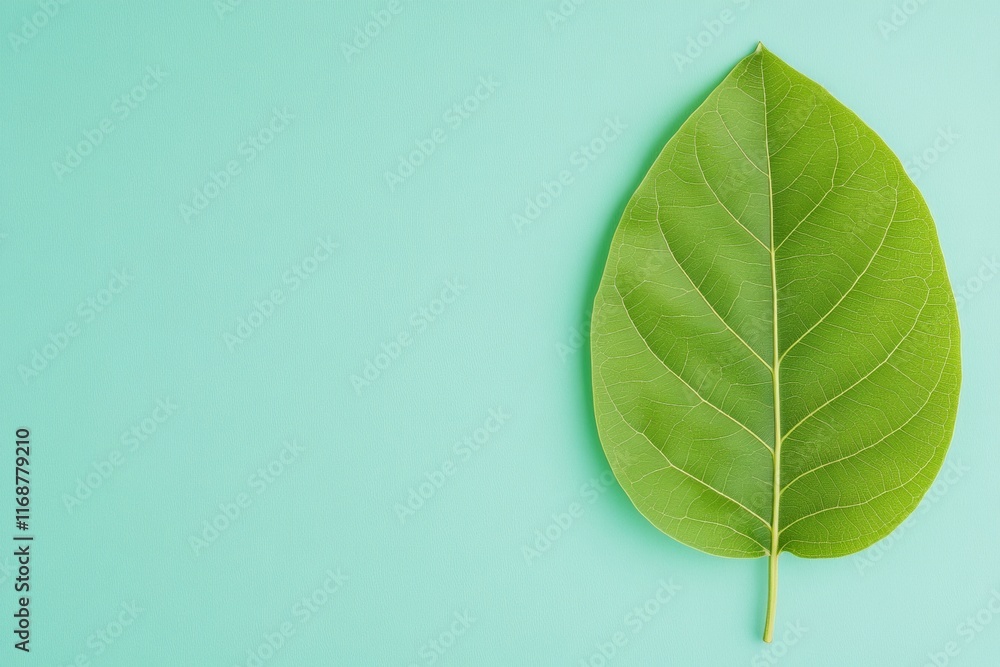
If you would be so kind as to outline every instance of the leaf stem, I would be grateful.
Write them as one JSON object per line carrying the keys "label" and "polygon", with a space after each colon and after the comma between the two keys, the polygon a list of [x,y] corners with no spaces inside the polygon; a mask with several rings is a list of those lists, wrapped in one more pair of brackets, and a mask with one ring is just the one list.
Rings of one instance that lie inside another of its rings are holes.
{"label": "leaf stem", "polygon": [[774,621],[776,616],[777,596],[778,570],[778,552],[774,549],[769,556],[769,572],[768,597],[765,626],[763,640],[768,643],[772,642]]}

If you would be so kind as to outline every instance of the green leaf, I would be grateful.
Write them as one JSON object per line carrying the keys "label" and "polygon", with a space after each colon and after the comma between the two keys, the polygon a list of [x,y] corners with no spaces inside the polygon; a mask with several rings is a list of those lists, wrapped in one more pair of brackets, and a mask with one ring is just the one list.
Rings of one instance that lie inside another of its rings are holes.
{"label": "green leaf", "polygon": [[842,103],[760,45],[727,76],[668,142],[628,204],[615,235],[595,304],[592,329],[593,381],[598,432],[613,471],[638,510],[659,529],[683,543],[714,555],[743,558],[768,556],[770,581],[765,640],[770,642],[775,610],[778,556],[782,551],[809,558],[844,556],[863,549],[889,534],[914,509],[940,469],[953,431],[960,384],[960,351],[957,312],[933,222],[922,196],[887,145]]}

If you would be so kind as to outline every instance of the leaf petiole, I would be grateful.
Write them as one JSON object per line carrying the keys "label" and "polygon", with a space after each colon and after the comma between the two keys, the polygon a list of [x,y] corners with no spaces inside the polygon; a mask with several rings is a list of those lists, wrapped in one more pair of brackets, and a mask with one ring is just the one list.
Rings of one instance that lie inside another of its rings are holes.
{"label": "leaf petiole", "polygon": [[771,643],[773,635],[773,627],[776,614],[777,596],[778,566],[778,552],[772,551],[769,557],[769,571],[768,596],[764,634],[763,641]]}

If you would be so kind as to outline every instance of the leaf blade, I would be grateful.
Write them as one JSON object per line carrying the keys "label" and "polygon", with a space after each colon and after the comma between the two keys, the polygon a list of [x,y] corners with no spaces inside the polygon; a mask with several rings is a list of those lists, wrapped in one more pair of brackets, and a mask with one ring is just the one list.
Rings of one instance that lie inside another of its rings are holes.
{"label": "leaf blade", "polygon": [[881,538],[908,516],[940,467],[954,424],[960,376],[957,315],[932,220],[923,200],[884,141],[827,92],[762,48],[742,61],[672,137],[629,203],[613,240],[605,275],[595,300],[592,352],[596,416],[601,439],[613,469],[636,507],[658,528],[690,546],[721,556],[756,557],[783,550],[809,557],[847,555]]}

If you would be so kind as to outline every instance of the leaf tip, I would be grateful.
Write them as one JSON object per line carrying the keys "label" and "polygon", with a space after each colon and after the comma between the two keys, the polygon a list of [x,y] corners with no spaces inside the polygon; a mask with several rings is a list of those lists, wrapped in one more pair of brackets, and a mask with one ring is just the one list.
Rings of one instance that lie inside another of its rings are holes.
{"label": "leaf tip", "polygon": [[754,53],[757,54],[763,53],[765,50],[765,48],[762,41],[759,41]]}

